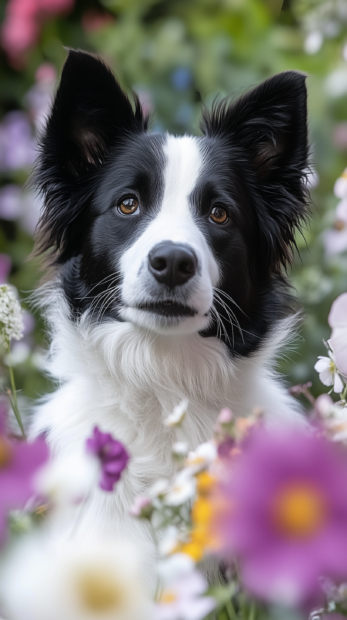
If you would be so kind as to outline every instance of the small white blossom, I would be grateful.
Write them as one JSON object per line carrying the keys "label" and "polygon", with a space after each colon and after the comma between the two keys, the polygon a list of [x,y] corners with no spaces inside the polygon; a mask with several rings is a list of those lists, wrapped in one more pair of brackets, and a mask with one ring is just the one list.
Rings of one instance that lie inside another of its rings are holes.
{"label": "small white blossom", "polygon": [[196,450],[189,453],[186,460],[186,466],[191,472],[196,473],[205,469],[216,459],[217,455],[217,450],[215,445],[211,442],[205,442],[207,443],[200,444]]}
{"label": "small white blossom", "polygon": [[169,487],[169,481],[163,478],[158,480],[150,487],[148,491],[148,496],[153,500],[160,498],[159,499],[163,497],[167,491]]}
{"label": "small white blossom", "polygon": [[164,421],[164,425],[170,427],[174,427],[178,426],[182,423],[187,412],[188,402],[185,398],[180,404],[175,407],[173,411]]}
{"label": "small white blossom", "polygon": [[196,479],[192,476],[190,471],[184,469],[179,472],[175,477],[172,484],[169,489],[165,496],[164,500],[166,505],[177,506],[184,504],[188,500],[192,498],[195,494],[196,488]]}
{"label": "small white blossom", "polygon": [[184,457],[187,455],[188,451],[188,444],[185,442],[181,441],[179,442],[175,442],[172,447],[172,451],[174,456],[179,457]]}
{"label": "small white blossom", "polygon": [[342,392],[344,388],[343,383],[339,374],[338,373],[333,353],[329,350],[329,357],[319,356],[318,361],[314,366],[315,370],[319,373],[319,377],[322,383],[327,386],[333,385],[334,392],[338,393]]}
{"label": "small white blossom", "polygon": [[216,605],[215,601],[212,597],[204,595],[208,587],[208,585],[203,576],[196,570],[192,561],[187,555],[181,554],[176,554],[160,564],[159,569],[159,574],[161,578],[162,589],[157,603],[154,616],[155,620],[200,620],[205,617],[213,610]]}
{"label": "small white blossom", "polygon": [[97,484],[99,473],[99,468],[95,459],[90,456],[86,451],[80,453],[61,457],[48,462],[38,473],[35,479],[35,488],[38,493],[43,496],[55,507],[64,507],[69,505],[73,505],[85,499]]}
{"label": "small white blossom", "polygon": [[16,290],[12,287],[8,285],[0,285],[0,341],[8,345],[11,339],[20,340],[23,335],[23,331],[24,327],[23,322],[23,315],[21,307],[16,295]]}
{"label": "small white blossom", "polygon": [[169,556],[176,551],[179,546],[182,542],[182,539],[180,535],[180,532],[177,527],[173,525],[169,525],[164,531],[159,544],[159,552],[160,556],[164,557]]}

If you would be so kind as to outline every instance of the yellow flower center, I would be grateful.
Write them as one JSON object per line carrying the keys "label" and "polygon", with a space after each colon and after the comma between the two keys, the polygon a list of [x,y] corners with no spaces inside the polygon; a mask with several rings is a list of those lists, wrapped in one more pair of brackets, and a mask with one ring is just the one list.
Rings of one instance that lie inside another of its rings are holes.
{"label": "yellow flower center", "polygon": [[326,507],[324,499],[322,495],[319,491],[309,484],[293,484],[282,490],[275,500],[272,513],[277,527],[284,533],[293,537],[307,537],[315,533],[322,525],[325,519],[326,513]]}
{"label": "yellow flower center", "polygon": [[161,594],[159,602],[165,604],[170,604],[174,602],[177,598],[177,596],[175,592],[171,590],[163,590],[165,591]]}
{"label": "yellow flower center", "polygon": [[13,451],[11,446],[7,439],[4,437],[0,436],[0,470],[5,468],[11,463],[13,456]]}
{"label": "yellow flower center", "polygon": [[111,578],[107,570],[99,570],[90,568],[81,571],[77,580],[78,589],[83,606],[91,612],[96,614],[110,611],[115,608],[120,608],[124,601],[124,593],[119,584],[115,583],[115,580]]}

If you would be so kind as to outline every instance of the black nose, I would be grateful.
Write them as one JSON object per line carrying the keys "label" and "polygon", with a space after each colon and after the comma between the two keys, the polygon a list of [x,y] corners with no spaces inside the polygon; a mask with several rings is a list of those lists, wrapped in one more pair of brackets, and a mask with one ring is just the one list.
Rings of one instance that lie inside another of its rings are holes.
{"label": "black nose", "polygon": [[156,245],[149,253],[149,269],[159,283],[163,283],[172,288],[185,283],[195,275],[197,267],[197,259],[195,254],[190,247],[182,244],[177,244],[170,241],[166,241]]}

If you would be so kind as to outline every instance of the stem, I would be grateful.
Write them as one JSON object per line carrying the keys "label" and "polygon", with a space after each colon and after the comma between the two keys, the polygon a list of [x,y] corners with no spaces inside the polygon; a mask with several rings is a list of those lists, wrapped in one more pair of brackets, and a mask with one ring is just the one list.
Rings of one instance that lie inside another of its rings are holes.
{"label": "stem", "polygon": [[11,384],[13,397],[12,406],[17,422],[19,426],[24,439],[26,440],[26,436],[24,428],[20,414],[18,406],[17,396],[14,375],[13,370],[11,365],[10,364],[8,365],[9,371]]}
{"label": "stem", "polygon": [[238,616],[237,615],[234,607],[231,600],[228,600],[225,606],[230,620],[238,620]]}
{"label": "stem", "polygon": [[256,607],[254,602],[252,602],[250,606],[249,619],[250,620],[255,620],[255,615]]}

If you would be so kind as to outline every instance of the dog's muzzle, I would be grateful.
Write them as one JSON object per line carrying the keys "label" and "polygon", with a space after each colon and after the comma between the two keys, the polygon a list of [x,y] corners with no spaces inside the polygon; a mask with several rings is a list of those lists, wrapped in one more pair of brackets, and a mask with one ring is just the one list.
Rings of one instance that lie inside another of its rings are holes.
{"label": "dog's muzzle", "polygon": [[158,282],[167,285],[170,289],[184,284],[195,275],[197,268],[197,258],[193,250],[188,245],[175,243],[170,241],[165,241],[156,245],[150,252],[148,256],[148,268],[150,272]]}

